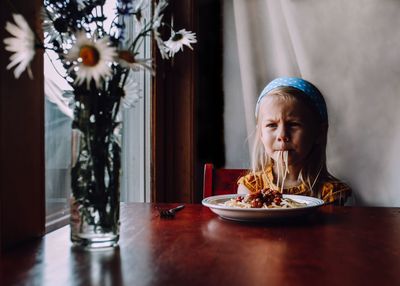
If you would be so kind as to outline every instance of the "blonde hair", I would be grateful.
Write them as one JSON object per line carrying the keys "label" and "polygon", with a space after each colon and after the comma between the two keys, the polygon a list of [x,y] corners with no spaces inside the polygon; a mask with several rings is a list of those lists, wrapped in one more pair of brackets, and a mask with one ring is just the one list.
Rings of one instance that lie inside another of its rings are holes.
{"label": "blonde hair", "polygon": [[[307,100],[307,97],[302,94],[303,92],[295,88],[289,87],[279,87],[268,93],[268,97],[272,96],[281,98],[284,100],[297,100],[306,104],[312,111],[317,122],[320,127],[320,139],[313,147],[305,161],[304,165],[299,174],[299,180],[308,186],[313,196],[318,195],[315,191],[316,188],[314,186],[318,184],[318,180],[323,177],[333,177],[327,172],[326,161],[326,152],[327,140],[328,122],[323,122],[318,114],[317,110],[313,104]],[[266,167],[272,164],[273,160],[265,151],[264,145],[261,140],[261,129],[262,127],[259,121],[260,119],[257,113],[255,136],[252,154],[252,173],[261,172],[266,173]]]}

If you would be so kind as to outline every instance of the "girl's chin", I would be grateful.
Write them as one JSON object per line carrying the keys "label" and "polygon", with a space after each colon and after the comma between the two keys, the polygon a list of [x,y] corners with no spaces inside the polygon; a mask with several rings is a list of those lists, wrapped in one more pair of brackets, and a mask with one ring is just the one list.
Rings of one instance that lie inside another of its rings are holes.
{"label": "girl's chin", "polygon": [[272,155],[272,158],[276,159],[275,160],[279,158],[284,160],[286,153],[289,159],[293,156],[293,151],[291,150],[284,150],[286,151],[281,152],[283,151],[274,151]]}
{"label": "girl's chin", "polygon": [[[275,163],[276,165],[279,161],[280,164],[285,165],[285,161],[281,159],[277,159],[273,158],[273,160]],[[287,165],[290,166],[294,165],[293,164],[292,160],[290,159],[288,159]]]}
{"label": "girl's chin", "polygon": [[286,150],[289,154],[290,153],[294,151],[291,149],[286,149],[284,150],[274,150],[273,152],[277,154],[281,152],[286,152]]}
{"label": "girl's chin", "polygon": [[[290,151],[287,158],[288,163],[287,161],[288,166],[290,166],[297,165],[298,161],[295,155],[293,154],[291,155]],[[279,162],[284,165],[285,165],[285,158],[283,158],[277,154],[273,154],[272,158],[275,163]]]}

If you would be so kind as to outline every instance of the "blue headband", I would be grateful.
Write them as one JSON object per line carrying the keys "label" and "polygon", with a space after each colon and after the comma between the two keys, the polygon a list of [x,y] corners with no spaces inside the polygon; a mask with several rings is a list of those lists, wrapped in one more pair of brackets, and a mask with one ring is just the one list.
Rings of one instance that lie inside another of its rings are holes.
{"label": "blue headband", "polygon": [[269,92],[276,88],[281,87],[292,87],[297,89],[303,92],[316,108],[318,111],[320,116],[323,121],[328,121],[327,113],[327,109],[325,101],[322,95],[318,89],[314,85],[307,81],[303,79],[294,77],[279,77],[270,82],[264,89],[261,93],[257,101],[255,112],[256,119],[258,114],[260,102]]}

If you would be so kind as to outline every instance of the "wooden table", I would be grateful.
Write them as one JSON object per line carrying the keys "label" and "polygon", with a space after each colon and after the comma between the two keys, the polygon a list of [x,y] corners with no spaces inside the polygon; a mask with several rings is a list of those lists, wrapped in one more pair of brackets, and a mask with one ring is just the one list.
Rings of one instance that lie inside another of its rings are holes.
{"label": "wooden table", "polygon": [[296,221],[256,224],[234,222],[220,219],[207,208],[200,205],[188,205],[171,220],[160,219],[156,208],[163,205],[134,203],[121,205],[121,235],[119,248],[109,251],[82,252],[71,248],[69,237],[69,227],[62,228],[47,235],[39,241],[22,246],[3,255],[1,259],[1,285],[206,285],[400,285],[400,208],[366,208],[325,206],[312,216]]}

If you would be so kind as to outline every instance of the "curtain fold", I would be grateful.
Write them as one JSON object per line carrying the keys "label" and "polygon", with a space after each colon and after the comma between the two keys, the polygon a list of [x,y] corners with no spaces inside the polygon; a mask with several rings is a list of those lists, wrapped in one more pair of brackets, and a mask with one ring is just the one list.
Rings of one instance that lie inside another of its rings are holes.
{"label": "curtain fold", "polygon": [[[254,56],[251,45],[253,38],[250,22],[246,20],[251,13],[248,9],[250,5],[247,5],[246,1],[234,0],[234,16],[236,27],[236,32],[238,36],[236,37],[238,50],[240,77],[242,84],[243,103],[246,127],[246,133],[248,138],[250,138],[254,129],[254,117],[253,112],[256,100],[252,95],[257,94],[257,90],[253,67],[254,63]],[[249,151],[251,155],[251,144],[249,144]]]}

